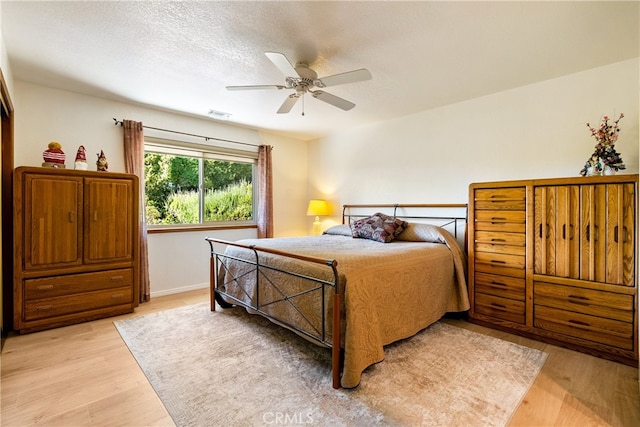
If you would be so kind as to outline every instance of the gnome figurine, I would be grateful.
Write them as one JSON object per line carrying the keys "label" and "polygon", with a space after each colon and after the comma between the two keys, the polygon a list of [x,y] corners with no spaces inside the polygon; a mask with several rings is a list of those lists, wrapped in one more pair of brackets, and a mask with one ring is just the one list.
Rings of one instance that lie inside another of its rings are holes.
{"label": "gnome figurine", "polygon": [[42,164],[43,167],[60,168],[65,168],[65,154],[62,150],[62,147],[60,143],[55,141],[53,141],[48,144],[48,148],[43,152],[43,158],[44,162]]}
{"label": "gnome figurine", "polygon": [[81,145],[78,149],[77,152],[75,160],[74,167],[77,170],[88,170],[88,164],[86,158],[86,156],[85,147]]}
{"label": "gnome figurine", "polygon": [[108,163],[105,155],[102,149],[101,152],[97,155],[98,159],[96,163],[97,167],[97,171],[104,171],[104,172],[108,171]]}

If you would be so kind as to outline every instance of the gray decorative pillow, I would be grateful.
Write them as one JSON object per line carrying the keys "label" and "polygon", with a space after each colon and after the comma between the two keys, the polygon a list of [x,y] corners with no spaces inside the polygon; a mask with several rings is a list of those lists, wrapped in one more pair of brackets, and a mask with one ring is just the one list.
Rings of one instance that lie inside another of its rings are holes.
{"label": "gray decorative pillow", "polygon": [[384,243],[388,243],[394,240],[408,225],[406,221],[381,213],[375,213],[375,215],[355,221],[350,225],[353,238],[364,238]]}
{"label": "gray decorative pillow", "polygon": [[323,232],[323,234],[328,235],[338,235],[351,237],[352,233],[349,225],[345,224],[341,224],[330,227]]}
{"label": "gray decorative pillow", "polygon": [[446,239],[443,235],[444,230],[440,227],[435,225],[422,223],[412,223],[408,224],[401,236],[398,236],[397,240],[418,242],[423,241],[423,242],[446,243]]}

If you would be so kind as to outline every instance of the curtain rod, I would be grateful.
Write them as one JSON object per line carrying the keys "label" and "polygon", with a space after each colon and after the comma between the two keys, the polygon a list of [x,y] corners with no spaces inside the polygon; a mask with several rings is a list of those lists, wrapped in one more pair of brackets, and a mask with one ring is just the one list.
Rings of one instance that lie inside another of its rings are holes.
{"label": "curtain rod", "polygon": [[[205,139],[205,141],[213,140],[217,141],[237,144],[250,146],[255,147],[259,147],[259,145],[248,143],[235,141],[226,139],[211,137],[188,133],[159,128],[148,126],[143,125],[143,128],[161,131],[164,132],[173,133],[182,135],[196,137]],[[116,127],[118,125],[123,126],[123,121],[120,121],[113,117]]]}

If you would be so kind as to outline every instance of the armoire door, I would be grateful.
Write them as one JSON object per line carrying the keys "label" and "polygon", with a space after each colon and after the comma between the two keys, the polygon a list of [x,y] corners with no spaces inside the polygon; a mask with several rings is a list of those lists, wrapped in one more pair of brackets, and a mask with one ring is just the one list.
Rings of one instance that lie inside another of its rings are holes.
{"label": "armoire door", "polygon": [[581,279],[605,283],[629,286],[634,286],[635,260],[634,246],[635,208],[634,183],[621,183],[619,184],[598,184],[581,186],[582,222],[582,228]]}
{"label": "armoire door", "polygon": [[535,256],[534,269],[535,273],[561,277],[579,278],[580,272],[580,197],[579,186],[539,186],[534,189],[534,225],[535,229],[534,246]]}
{"label": "armoire door", "polygon": [[85,178],[85,218],[84,259],[85,263],[96,263],[126,261],[130,261],[134,258],[132,238],[133,222],[138,218],[132,218],[133,208],[131,204],[133,199],[133,182],[129,180],[116,180],[105,178],[92,178]]}
{"label": "armoire door", "polygon": [[82,178],[57,177],[38,174],[25,174],[24,184],[25,188],[24,211],[24,270],[32,270],[73,266],[82,264]]}

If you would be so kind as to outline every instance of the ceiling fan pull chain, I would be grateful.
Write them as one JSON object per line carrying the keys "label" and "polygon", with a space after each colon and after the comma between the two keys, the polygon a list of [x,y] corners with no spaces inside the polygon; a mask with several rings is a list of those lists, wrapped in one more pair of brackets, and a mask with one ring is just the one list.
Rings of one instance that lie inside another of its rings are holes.
{"label": "ceiling fan pull chain", "polygon": [[302,99],[302,116],[304,116],[305,115],[304,110],[304,94],[303,92]]}

